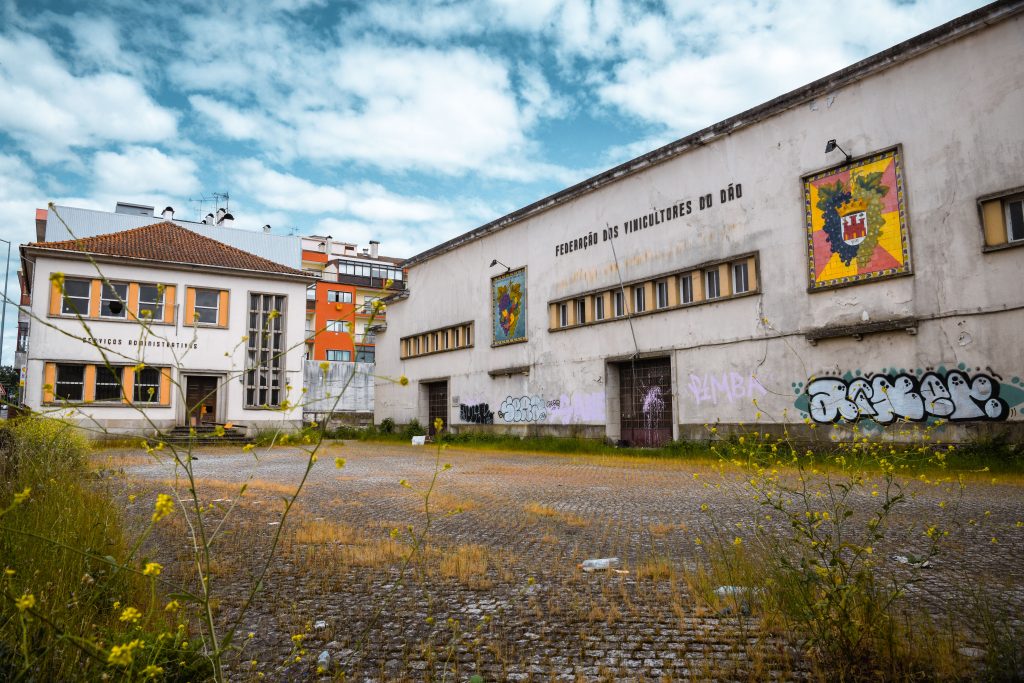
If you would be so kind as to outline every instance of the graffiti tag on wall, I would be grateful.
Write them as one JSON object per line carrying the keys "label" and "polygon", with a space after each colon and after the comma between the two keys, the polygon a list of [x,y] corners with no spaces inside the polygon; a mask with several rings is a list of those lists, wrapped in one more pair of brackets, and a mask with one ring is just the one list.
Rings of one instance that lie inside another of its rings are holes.
{"label": "graffiti tag on wall", "polygon": [[480,403],[473,405],[460,404],[459,409],[460,420],[467,423],[482,424],[493,424],[494,420],[494,416],[487,403]]}
{"label": "graffiti tag on wall", "polygon": [[747,403],[752,399],[767,395],[767,391],[760,383],[754,375],[744,376],[736,372],[723,372],[719,374],[713,373],[705,373],[701,375],[690,373],[690,379],[689,388],[697,404],[707,402],[717,406],[722,399],[732,403],[739,401]]}
{"label": "graffiti tag on wall", "polygon": [[[1024,389],[1002,383],[985,373],[970,374],[963,369],[947,371],[940,369],[916,376],[905,373],[893,374],[884,373],[860,377],[831,377],[817,378],[808,383],[805,394],[806,402],[798,400],[797,405],[818,423],[832,423],[844,420],[851,422],[869,419],[884,425],[898,420],[919,421],[939,418],[952,421],[982,420],[1001,421],[1009,417],[1011,408],[1024,400]],[[1019,384],[1021,380],[1014,378],[1014,384]]]}
{"label": "graffiti tag on wall", "polygon": [[545,420],[547,416],[547,402],[541,397],[537,395],[516,397],[508,396],[499,407],[498,417],[508,423],[531,422],[539,422]]}

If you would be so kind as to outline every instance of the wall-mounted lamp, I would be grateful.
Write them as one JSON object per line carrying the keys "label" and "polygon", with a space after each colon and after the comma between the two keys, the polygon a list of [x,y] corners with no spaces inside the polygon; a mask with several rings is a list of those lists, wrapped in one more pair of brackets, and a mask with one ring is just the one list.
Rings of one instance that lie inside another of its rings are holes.
{"label": "wall-mounted lamp", "polygon": [[491,262],[489,267],[493,267],[496,265],[500,265],[506,268],[506,272],[510,272],[511,268],[505,264],[501,262],[496,259],[495,259]]}
{"label": "wall-mounted lamp", "polygon": [[828,140],[826,145],[825,152],[827,154],[837,149],[842,152],[845,156],[845,161],[848,163],[852,161],[852,156],[840,147],[837,143],[835,139]]}

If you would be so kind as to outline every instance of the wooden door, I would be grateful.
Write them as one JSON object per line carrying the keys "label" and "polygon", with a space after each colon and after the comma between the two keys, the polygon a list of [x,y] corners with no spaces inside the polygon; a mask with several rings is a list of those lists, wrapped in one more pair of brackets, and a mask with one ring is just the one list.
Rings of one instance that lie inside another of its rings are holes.
{"label": "wooden door", "polygon": [[215,423],[217,419],[217,397],[218,381],[216,377],[186,376],[186,426],[194,423],[198,425]]}
{"label": "wooden door", "polygon": [[619,365],[620,383],[621,429],[621,439],[633,446],[644,447],[658,447],[672,441],[672,396],[671,365],[669,357],[631,361]]}

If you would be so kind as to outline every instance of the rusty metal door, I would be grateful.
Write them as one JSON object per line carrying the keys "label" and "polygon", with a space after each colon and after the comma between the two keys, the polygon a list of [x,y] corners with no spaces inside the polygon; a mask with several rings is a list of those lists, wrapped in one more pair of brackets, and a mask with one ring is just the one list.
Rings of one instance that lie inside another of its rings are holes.
{"label": "rusty metal door", "polygon": [[671,363],[669,358],[656,358],[628,362],[619,364],[621,420],[621,439],[630,445],[642,447],[658,447],[672,441],[672,396]]}
{"label": "rusty metal door", "polygon": [[443,429],[448,429],[448,391],[447,382],[434,382],[427,385],[428,389],[428,423],[427,427],[429,436],[435,436],[436,432],[435,425],[436,418],[440,418],[443,422]]}

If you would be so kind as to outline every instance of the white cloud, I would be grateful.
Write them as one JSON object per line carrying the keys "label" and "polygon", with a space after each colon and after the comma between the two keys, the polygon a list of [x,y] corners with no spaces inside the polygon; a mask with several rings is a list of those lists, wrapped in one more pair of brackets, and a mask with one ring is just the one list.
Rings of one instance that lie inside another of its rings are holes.
{"label": "white cloud", "polygon": [[35,157],[50,161],[66,156],[68,148],[99,145],[108,142],[155,142],[171,137],[176,133],[176,116],[152,100],[138,81],[125,75],[107,72],[75,77],[42,40],[25,34],[0,36],[0,90],[5,94],[0,100],[0,125]]}
{"label": "white cloud", "polygon": [[413,223],[448,219],[452,211],[444,204],[427,199],[396,194],[375,183],[361,182],[335,187],[316,184],[300,177],[270,169],[257,160],[246,160],[236,165],[235,183],[252,199],[267,208],[316,215],[331,213],[346,214],[370,221],[385,221]]}
{"label": "white cloud", "polygon": [[597,88],[598,97],[605,103],[650,122],[667,125],[678,134],[688,133],[737,113],[842,68],[874,52],[879,51],[930,27],[937,13],[953,16],[977,5],[969,2],[941,1],[899,5],[886,0],[868,0],[855,4],[817,4],[810,10],[806,4],[793,2],[765,3],[754,0],[693,6],[671,5],[669,16],[661,18],[661,33],[649,16],[632,23],[622,34],[621,53],[625,59],[616,61],[611,74]]}
{"label": "white cloud", "polygon": [[156,148],[132,146],[125,149],[123,153],[111,152],[99,152],[94,157],[95,188],[99,193],[113,193],[127,196],[145,193],[164,193],[171,196],[184,196],[197,191],[200,187],[197,164],[189,158],[168,156]]}

